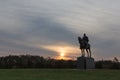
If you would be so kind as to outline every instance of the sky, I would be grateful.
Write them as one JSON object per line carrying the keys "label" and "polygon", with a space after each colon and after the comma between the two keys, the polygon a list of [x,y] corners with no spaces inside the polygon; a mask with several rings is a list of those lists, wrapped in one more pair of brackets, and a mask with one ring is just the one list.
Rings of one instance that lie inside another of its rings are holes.
{"label": "sky", "polygon": [[97,60],[108,59],[112,59],[116,56],[119,60],[120,58],[120,36],[119,38],[120,32],[120,0],[0,0],[0,56],[15,55],[21,55],[25,54],[36,55],[47,57],[56,58],[60,56],[60,54],[64,54],[64,58],[71,58],[73,59],[80,56],[81,54],[77,37],[80,36],[82,37],[85,32],[89,38],[91,46],[92,52],[92,56]]}

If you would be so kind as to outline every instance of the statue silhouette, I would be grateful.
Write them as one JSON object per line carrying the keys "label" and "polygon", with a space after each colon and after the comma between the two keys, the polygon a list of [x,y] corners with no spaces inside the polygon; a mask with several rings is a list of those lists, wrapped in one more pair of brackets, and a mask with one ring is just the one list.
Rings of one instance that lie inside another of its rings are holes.
{"label": "statue silhouette", "polygon": [[85,56],[85,49],[89,58],[90,56],[91,58],[91,51],[90,47],[89,40],[85,33],[84,34],[82,39],[79,35],[78,40],[79,42],[82,55],[83,56]]}

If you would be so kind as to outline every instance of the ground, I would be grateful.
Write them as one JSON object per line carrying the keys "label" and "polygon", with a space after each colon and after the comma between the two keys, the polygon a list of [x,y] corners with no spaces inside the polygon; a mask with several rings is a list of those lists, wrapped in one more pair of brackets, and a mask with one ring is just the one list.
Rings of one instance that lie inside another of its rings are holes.
{"label": "ground", "polygon": [[0,69],[0,80],[120,80],[120,70],[84,70],[68,69]]}

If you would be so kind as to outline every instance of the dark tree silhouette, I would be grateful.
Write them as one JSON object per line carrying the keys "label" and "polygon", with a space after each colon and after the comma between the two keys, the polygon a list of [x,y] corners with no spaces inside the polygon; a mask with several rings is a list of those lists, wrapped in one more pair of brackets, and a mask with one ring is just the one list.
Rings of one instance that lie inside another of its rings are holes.
{"label": "dark tree silhouette", "polygon": [[76,66],[75,61],[71,60],[57,60],[49,58],[45,58],[41,56],[37,56],[27,55],[18,55],[20,56],[8,55],[10,56],[0,57],[0,68],[75,68]]}
{"label": "dark tree silhouette", "polygon": [[[0,57],[0,68],[10,68],[8,69],[13,68],[67,68],[76,69],[77,64],[76,60],[62,60],[64,59],[59,60],[53,59],[49,57],[50,58],[45,58],[41,56],[24,55],[18,55],[20,56],[12,55],[8,55],[10,56]],[[96,61],[95,63],[95,67],[98,69],[120,69],[120,65],[119,61],[115,59],[116,60],[110,61],[112,60],[106,60]]]}

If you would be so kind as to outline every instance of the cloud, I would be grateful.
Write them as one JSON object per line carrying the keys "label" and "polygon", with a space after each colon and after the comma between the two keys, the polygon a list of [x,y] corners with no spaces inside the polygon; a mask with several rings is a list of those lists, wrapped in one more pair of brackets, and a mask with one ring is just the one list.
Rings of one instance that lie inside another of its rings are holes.
{"label": "cloud", "polygon": [[[89,37],[93,52],[95,54],[96,58],[100,58],[104,57],[107,58],[115,56],[120,56],[119,54],[119,50],[120,44],[119,42],[120,38],[118,37],[120,34],[119,30],[120,22],[119,24],[120,18],[119,20],[120,15],[119,0],[99,0],[101,1],[95,0],[90,0],[92,1],[86,0],[56,0],[31,0],[27,1],[21,0],[23,1],[13,0],[3,0],[5,1],[0,1],[0,47],[1,55],[7,55],[10,49],[11,50],[15,51],[17,55],[17,51],[22,53],[23,50],[23,54],[27,50],[30,54],[32,49],[32,54],[51,55],[56,56],[57,54],[55,50],[53,49],[48,49],[48,46],[55,47],[62,47],[64,46],[69,47],[74,50],[76,47],[76,52],[71,53],[69,52],[71,54],[77,56],[77,52],[79,53],[78,47],[79,45],[77,41],[77,36],[82,36],[83,32],[87,33],[88,37]],[[47,49],[45,48],[43,47],[47,47]],[[42,54],[45,53],[47,54]]]}
{"label": "cloud", "polygon": [[[0,34],[1,40],[0,45],[1,43],[1,55],[14,54],[25,54],[26,52],[28,53],[41,55],[48,56],[48,55],[52,56],[56,56],[58,54],[55,54],[56,52],[40,47],[40,45],[56,45],[58,44],[62,46],[61,44],[66,43],[66,44],[69,43],[71,44],[74,43],[72,39],[71,41],[71,38],[74,38],[75,35],[71,32],[65,28],[63,27],[65,26],[56,22],[51,19],[47,18],[43,16],[42,16],[27,14],[26,10],[25,12],[21,12],[19,13],[24,13],[19,15],[17,12],[13,14],[10,12],[9,12],[6,14],[7,16],[4,15],[1,21],[5,22],[4,23],[0,28],[1,28]],[[12,23],[14,24],[10,25],[11,23],[11,19],[13,21]],[[10,8],[13,9],[14,11],[14,8]],[[24,11],[23,9],[22,11]],[[12,14],[12,18],[11,16]],[[14,22],[15,20],[15,24]],[[39,44],[39,48],[38,46]],[[4,26],[6,27],[3,27]]]}

